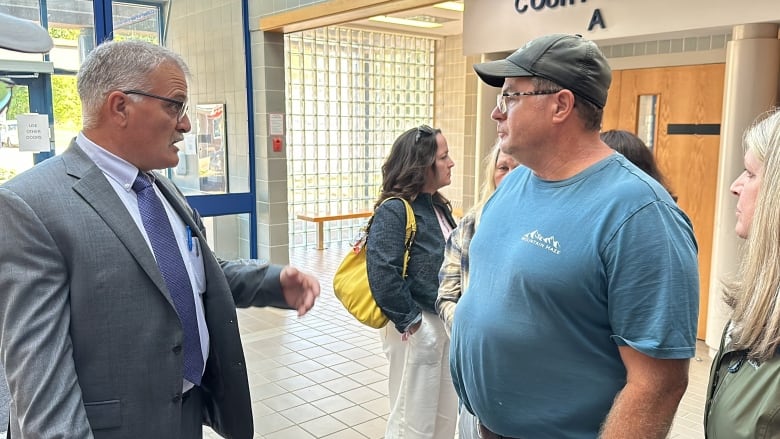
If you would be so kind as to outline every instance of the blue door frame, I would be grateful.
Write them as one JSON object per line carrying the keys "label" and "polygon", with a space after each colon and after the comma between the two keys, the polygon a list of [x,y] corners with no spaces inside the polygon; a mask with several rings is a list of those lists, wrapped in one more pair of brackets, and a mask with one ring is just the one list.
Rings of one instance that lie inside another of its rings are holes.
{"label": "blue door frame", "polygon": [[[257,229],[255,167],[254,121],[251,116],[248,121],[248,159],[250,163],[249,170],[249,192],[209,195],[187,196],[188,201],[203,217],[212,216],[243,214],[250,214],[249,258],[257,258]],[[53,107],[50,75],[40,75],[40,77],[16,81],[22,85],[28,86],[30,98],[30,111],[48,115],[50,127],[53,123]],[[113,32],[113,15],[112,0],[93,0],[94,25],[96,45],[110,38]],[[247,106],[247,114],[254,115],[253,98],[251,92],[253,90],[250,43],[248,9],[248,0],[242,0],[242,31],[245,43]],[[47,27],[47,0],[39,0],[42,24]],[[54,155],[54,151],[37,153],[34,158],[35,164]]]}

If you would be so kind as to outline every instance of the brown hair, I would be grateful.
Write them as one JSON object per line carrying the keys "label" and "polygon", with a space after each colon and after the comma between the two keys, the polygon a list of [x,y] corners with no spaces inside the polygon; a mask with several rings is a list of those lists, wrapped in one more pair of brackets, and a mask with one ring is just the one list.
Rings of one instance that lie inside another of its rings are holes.
{"label": "brown hair", "polygon": [[[376,209],[386,198],[397,197],[403,198],[410,202],[414,200],[424,187],[427,169],[434,166],[438,146],[436,138],[442,131],[425,125],[407,130],[396,139],[387,158],[382,166],[382,174],[383,178],[380,196],[375,204]],[[437,191],[432,197],[446,205],[450,203]]]}
{"label": "brown hair", "polygon": [[609,130],[601,134],[601,139],[610,147],[624,156],[643,171],[662,185],[676,201],[676,197],[669,188],[663,175],[659,169],[655,160],[652,152],[645,144],[642,140],[635,135],[625,130]]}

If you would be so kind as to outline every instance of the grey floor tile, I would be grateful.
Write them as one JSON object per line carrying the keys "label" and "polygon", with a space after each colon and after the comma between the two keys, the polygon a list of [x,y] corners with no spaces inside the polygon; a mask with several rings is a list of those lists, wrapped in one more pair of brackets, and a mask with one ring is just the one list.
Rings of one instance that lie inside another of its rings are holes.
{"label": "grey floor tile", "polygon": [[291,392],[315,385],[316,383],[309,379],[304,376],[296,375],[291,377],[280,380],[276,382],[279,386],[284,388],[288,391]]}
{"label": "grey floor tile", "polygon": [[389,403],[388,398],[383,395],[382,396],[373,400],[367,401],[360,404],[362,407],[367,409],[379,416],[387,416],[389,413]]}
{"label": "grey floor tile", "polygon": [[275,410],[265,404],[261,401],[252,401],[252,407],[253,419],[257,419],[262,416],[271,415],[269,414],[275,413]]}
{"label": "grey floor tile", "polygon": [[291,364],[287,366],[289,368],[304,376],[311,372],[325,368],[326,367],[322,365],[313,360],[305,360],[300,362]]}
{"label": "grey floor tile", "polygon": [[322,439],[366,439],[366,436],[352,429],[347,429],[323,437]]}
{"label": "grey floor tile", "polygon": [[379,439],[383,438],[385,433],[386,421],[382,418],[376,418],[355,426],[352,428],[371,439]]}
{"label": "grey floor tile", "polygon": [[352,361],[348,361],[343,363],[330,366],[330,368],[344,375],[352,375],[367,370],[367,367],[363,365]]}
{"label": "grey floor tile", "polygon": [[291,393],[286,393],[279,395],[261,400],[261,402],[275,411],[278,412],[305,404],[304,400]]}
{"label": "grey floor tile", "polygon": [[300,427],[296,425],[270,434],[266,435],[266,439],[316,439],[316,436],[313,436],[304,430]]}
{"label": "grey floor tile", "polygon": [[310,404],[304,404],[299,406],[287,409],[279,412],[285,417],[296,424],[299,424],[326,415],[325,412]]}
{"label": "grey floor tile", "polygon": [[312,402],[334,395],[333,391],[328,389],[321,385],[317,384],[291,392],[295,395],[308,402]]}
{"label": "grey floor tile", "polygon": [[336,393],[341,393],[350,390],[354,389],[361,386],[361,384],[347,377],[342,377],[321,384],[324,385],[323,386]]}
{"label": "grey floor tile", "polygon": [[344,375],[324,366],[322,369],[312,371],[306,374],[306,376],[314,381],[319,383],[323,382],[330,381]]}
{"label": "grey floor tile", "polygon": [[278,413],[273,413],[271,414],[254,418],[254,424],[255,432],[265,435],[293,426],[293,422]]}
{"label": "grey floor tile", "polygon": [[366,387],[359,387],[354,389],[341,393],[341,395],[353,402],[357,404],[362,404],[380,398],[384,399],[386,401],[387,399],[385,394],[378,392]]}
{"label": "grey floor tile", "polygon": [[327,413],[331,413],[342,410],[346,408],[356,405],[351,401],[347,399],[340,395],[333,395],[328,397],[318,400],[312,402],[312,404]]}
{"label": "grey floor tile", "polygon": [[327,415],[302,423],[300,426],[316,437],[320,437],[328,435],[347,429],[347,425],[335,418],[329,415]]}
{"label": "grey floor tile", "polygon": [[332,414],[332,416],[350,427],[378,418],[377,415],[359,406],[354,406]]}

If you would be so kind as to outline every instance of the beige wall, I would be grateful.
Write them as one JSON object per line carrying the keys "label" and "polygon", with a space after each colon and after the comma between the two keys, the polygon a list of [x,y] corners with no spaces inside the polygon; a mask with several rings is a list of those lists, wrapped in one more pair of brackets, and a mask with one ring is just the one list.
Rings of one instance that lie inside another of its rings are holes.
{"label": "beige wall", "polygon": [[254,107],[255,139],[256,195],[258,242],[258,256],[279,263],[289,263],[289,253],[287,179],[287,164],[285,147],[281,152],[274,152],[272,144],[273,140],[269,132],[269,116],[273,113],[285,114],[286,110],[283,34],[267,33],[259,30],[259,19],[264,16],[312,5],[324,1],[290,0],[278,0],[274,1],[249,1],[249,21],[251,42]]}
{"label": "beige wall", "polygon": [[473,174],[473,169],[464,156],[464,121],[465,97],[462,91],[465,86],[465,79],[462,73],[465,67],[462,52],[462,39],[458,37],[450,37],[437,42],[436,49],[434,79],[434,117],[435,125],[440,128],[447,139],[451,157],[455,163],[451,185],[443,189],[443,193],[457,206],[464,195],[464,182],[465,174]]}
{"label": "beige wall", "polygon": [[[538,36],[551,33],[577,33],[597,42],[601,45],[629,41],[637,37],[669,38],[677,35],[696,36],[730,30],[732,26],[744,23],[768,22],[780,20],[780,9],[776,0],[753,0],[748,3],[730,0],[690,0],[682,2],[675,0],[590,0],[586,2],[565,0],[558,2],[566,5],[537,11],[529,7],[523,14],[515,11],[515,2],[504,0],[465,0],[464,31],[464,53],[473,54],[497,52],[511,50]],[[607,28],[597,27],[589,31],[588,26],[594,13],[598,8]],[[531,0],[518,0],[519,6],[530,5]]]}
{"label": "beige wall", "polygon": [[456,164],[451,185],[443,191],[456,207],[461,207],[465,211],[473,205],[478,194],[482,159],[492,146],[492,140],[487,144],[477,141],[476,131],[477,89],[478,84],[472,66],[480,58],[463,56],[463,39],[461,35],[444,38],[436,45],[436,56],[434,118],[435,122],[443,131],[447,139],[451,154]]}

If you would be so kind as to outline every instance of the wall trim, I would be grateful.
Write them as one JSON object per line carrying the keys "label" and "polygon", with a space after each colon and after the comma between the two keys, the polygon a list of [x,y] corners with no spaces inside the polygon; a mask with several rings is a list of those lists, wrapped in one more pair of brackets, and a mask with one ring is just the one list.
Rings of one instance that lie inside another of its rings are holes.
{"label": "wall trim", "polygon": [[443,0],[332,0],[260,18],[259,29],[265,32],[274,32],[289,33],[336,25],[364,19],[378,15],[384,15],[433,5],[441,2]]}
{"label": "wall trim", "polygon": [[637,56],[627,57],[607,58],[607,59],[612,70],[626,70],[646,68],[667,67],[708,64],[718,64],[726,62],[726,48],[708,51],[690,52],[667,54]]}

